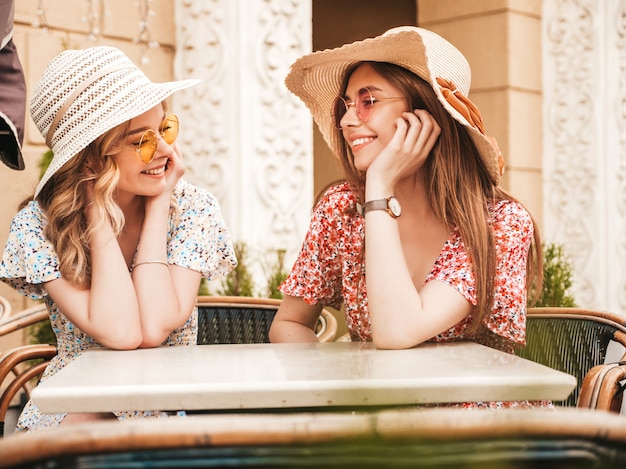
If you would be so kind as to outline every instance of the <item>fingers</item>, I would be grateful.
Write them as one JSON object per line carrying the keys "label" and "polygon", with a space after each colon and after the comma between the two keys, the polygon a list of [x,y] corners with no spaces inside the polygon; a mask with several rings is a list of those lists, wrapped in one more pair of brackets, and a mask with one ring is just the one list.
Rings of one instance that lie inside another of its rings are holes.
{"label": "fingers", "polygon": [[183,175],[185,171],[185,167],[184,160],[182,156],[182,152],[177,142],[172,143],[173,152],[173,156],[176,160],[176,168],[179,174],[179,177]]}
{"label": "fingers", "polygon": [[185,173],[185,167],[180,148],[176,142],[170,144],[169,154],[167,156],[165,175],[167,182],[167,187],[171,192],[178,181]]}
{"label": "fingers", "polygon": [[407,128],[403,145],[403,152],[414,154],[428,154],[434,145],[441,132],[441,128],[431,115],[425,110],[418,109],[412,112],[403,113],[403,119],[406,123]]}
{"label": "fingers", "polygon": [[368,167],[367,174],[368,179],[372,177],[382,179],[386,185],[392,186],[401,179],[417,172],[421,167],[427,158],[435,144],[441,132],[441,128],[432,116],[426,110],[416,110],[412,112],[405,112],[396,119],[396,129],[391,139],[385,148]]}

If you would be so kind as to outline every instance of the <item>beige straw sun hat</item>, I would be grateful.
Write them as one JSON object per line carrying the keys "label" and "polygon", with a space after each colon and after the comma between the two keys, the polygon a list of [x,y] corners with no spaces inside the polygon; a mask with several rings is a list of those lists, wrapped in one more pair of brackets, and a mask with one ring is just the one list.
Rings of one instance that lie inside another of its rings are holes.
{"label": "beige straw sun hat", "polygon": [[364,61],[385,62],[395,64],[411,71],[431,85],[439,100],[452,117],[465,126],[476,145],[494,183],[498,185],[503,169],[503,160],[494,138],[485,135],[478,109],[466,98],[469,94],[471,79],[471,69],[466,59],[456,47],[435,33],[418,27],[404,26],[391,29],[380,36],[359,41],[333,49],[318,51],[302,57],[293,64],[285,80],[286,87],[306,104],[327,143],[337,156],[342,136],[335,130],[331,116],[332,101],[342,93],[341,88],[345,73],[354,64]]}
{"label": "beige straw sun hat", "polygon": [[160,103],[176,91],[198,84],[200,80],[191,79],[173,82],[154,83],[121,51],[115,47],[100,46],[79,50],[68,50],[61,53],[49,63],[33,93],[30,103],[30,111],[32,118],[55,156],[35,189],[35,198],[49,179],[65,164],[97,138],[114,127],[142,114]]}

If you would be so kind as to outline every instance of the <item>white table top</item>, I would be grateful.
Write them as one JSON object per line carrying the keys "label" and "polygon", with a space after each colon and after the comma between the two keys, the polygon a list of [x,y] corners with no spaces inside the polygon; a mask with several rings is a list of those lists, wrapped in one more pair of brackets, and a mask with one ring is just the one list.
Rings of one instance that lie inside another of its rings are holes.
{"label": "white table top", "polygon": [[333,342],[314,344],[277,344],[205,345],[186,347],[168,347],[127,351],[99,350],[87,351],[32,391],[32,400],[46,413],[69,412],[100,412],[118,410],[197,410],[260,409],[341,406],[403,405],[450,402],[565,399],[577,385],[574,377],[527,360],[470,342],[438,344],[430,343],[409,350],[376,350],[371,342]]}

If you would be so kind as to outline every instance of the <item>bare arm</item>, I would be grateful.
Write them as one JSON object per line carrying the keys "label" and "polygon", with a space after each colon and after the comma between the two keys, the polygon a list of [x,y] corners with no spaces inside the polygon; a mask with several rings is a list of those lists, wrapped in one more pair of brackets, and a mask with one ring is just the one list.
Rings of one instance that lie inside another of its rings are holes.
{"label": "bare arm", "polygon": [[315,332],[315,327],[322,309],[322,305],[310,305],[301,298],[286,295],[283,300],[272,323],[269,334],[271,342],[318,342],[319,340]]}
{"label": "bare arm", "polygon": [[[372,338],[377,347],[399,349],[413,347],[431,338],[457,323],[471,311],[471,305],[460,293],[442,282],[432,281],[419,290],[414,283],[405,258],[398,225],[400,219],[394,219],[383,211],[371,211],[366,214],[366,271],[368,300],[372,329]],[[416,172],[421,166],[437,140],[440,130],[437,124],[427,112],[418,110],[413,113],[406,113],[397,122],[397,130],[389,144],[368,168],[366,184],[366,201],[385,198],[393,194],[398,181]]]}
{"label": "bare arm", "polygon": [[[174,265],[167,266],[161,263],[138,264],[133,270],[132,277],[138,303],[142,337],[141,347],[151,347],[160,345],[173,330],[183,325],[189,317],[194,307],[201,278],[201,273]],[[158,195],[146,198],[145,207],[145,215],[136,256],[137,264],[152,260],[167,261],[167,241],[171,196],[177,183],[184,173],[185,169],[179,146],[175,142],[172,146],[173,151],[169,154],[166,169],[166,188]]]}
{"label": "bare arm", "polygon": [[63,278],[47,282],[46,288],[50,296],[60,309],[77,327],[103,345],[115,349],[129,349],[159,345],[177,327],[183,324],[189,317],[195,304],[201,273],[175,265],[149,264],[138,268],[131,277],[111,228],[107,227],[99,230],[92,240],[92,287],[85,290],[78,288]]}
{"label": "bare arm", "polygon": [[[174,329],[184,324],[193,310],[201,277],[200,273],[183,267],[159,263],[141,264],[129,273],[119,244],[109,222],[105,221],[94,232],[90,240],[90,247],[92,259],[92,279],[90,289],[81,290],[62,278],[46,283],[47,291],[63,313],[84,332],[103,345],[116,349],[131,349],[139,347],[152,347],[160,345]],[[167,186],[161,194],[146,199],[144,221],[136,255],[137,263],[154,260],[167,261],[166,251],[170,197],[176,183],[184,171],[180,157],[176,152],[168,157]]]}
{"label": "bare arm", "polygon": [[141,327],[138,311],[138,304],[132,280],[120,248],[110,224],[104,223],[94,232],[90,242],[92,258],[92,289],[81,289],[62,278],[47,282],[46,289],[51,298],[68,319],[84,332],[105,346],[118,349],[132,349],[138,347],[142,340]]}

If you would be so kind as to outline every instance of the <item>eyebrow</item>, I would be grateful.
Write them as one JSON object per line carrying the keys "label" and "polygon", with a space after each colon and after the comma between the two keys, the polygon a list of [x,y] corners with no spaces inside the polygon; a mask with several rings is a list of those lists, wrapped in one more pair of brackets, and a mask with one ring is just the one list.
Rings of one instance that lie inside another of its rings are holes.
{"label": "eyebrow", "polygon": [[[370,93],[378,91],[383,91],[383,90],[373,85],[367,85],[369,86],[364,86],[359,88],[357,91],[357,92],[363,89],[365,89],[369,91]],[[345,93],[344,92],[343,98],[345,99],[349,99],[348,95]]]}
{"label": "eyebrow", "polygon": [[[143,134],[145,131],[150,129],[152,127],[147,126],[143,126],[138,128],[129,130],[128,135],[129,137],[136,134],[141,133]],[[166,112],[164,110],[163,115],[163,116],[161,120],[161,126],[168,114],[164,113]]]}

